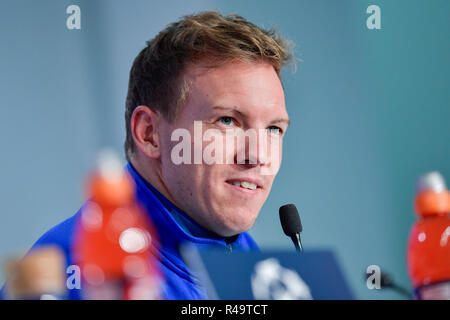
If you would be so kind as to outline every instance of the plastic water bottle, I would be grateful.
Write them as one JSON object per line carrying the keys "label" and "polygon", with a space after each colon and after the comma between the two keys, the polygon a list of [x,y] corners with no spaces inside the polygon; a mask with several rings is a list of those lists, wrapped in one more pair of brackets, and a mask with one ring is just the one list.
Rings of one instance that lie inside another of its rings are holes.
{"label": "plastic water bottle", "polygon": [[87,189],[90,199],[82,210],[78,223],[75,237],[74,252],[75,261],[80,268],[82,281],[81,289],[83,299],[108,300],[138,300],[157,299],[161,298],[161,289],[162,277],[157,265],[157,260],[152,245],[157,236],[149,218],[135,200],[135,188],[131,178],[125,173],[121,164],[113,153],[106,151],[99,156],[97,168],[88,180]]}
{"label": "plastic water bottle", "polygon": [[440,299],[450,299],[450,193],[447,189],[443,178],[437,171],[423,175],[419,180],[417,186],[417,192],[415,200],[415,210],[419,219],[415,223],[411,229],[407,254],[408,270],[415,292],[416,299]]}

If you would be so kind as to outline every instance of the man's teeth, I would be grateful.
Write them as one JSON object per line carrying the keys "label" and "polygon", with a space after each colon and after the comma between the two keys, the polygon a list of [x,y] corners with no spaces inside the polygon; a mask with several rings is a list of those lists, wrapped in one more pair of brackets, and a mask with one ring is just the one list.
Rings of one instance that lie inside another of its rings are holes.
{"label": "man's teeth", "polygon": [[257,186],[256,184],[244,181],[238,182],[239,181],[235,181],[231,183],[233,183],[233,185],[238,186],[249,189],[254,190],[258,187]]}

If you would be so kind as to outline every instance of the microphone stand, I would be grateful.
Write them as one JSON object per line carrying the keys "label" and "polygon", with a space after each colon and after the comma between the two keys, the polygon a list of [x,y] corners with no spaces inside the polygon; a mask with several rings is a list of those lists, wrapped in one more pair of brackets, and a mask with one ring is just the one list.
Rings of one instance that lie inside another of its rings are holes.
{"label": "microphone stand", "polygon": [[293,242],[297,252],[299,253],[303,251],[303,247],[301,241],[300,234],[297,233],[297,234],[290,236],[290,237]]}

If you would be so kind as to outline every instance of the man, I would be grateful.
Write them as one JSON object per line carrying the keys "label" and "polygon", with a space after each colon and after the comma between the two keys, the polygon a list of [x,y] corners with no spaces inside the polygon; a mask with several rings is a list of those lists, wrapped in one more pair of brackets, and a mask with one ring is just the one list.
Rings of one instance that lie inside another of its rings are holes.
{"label": "man", "polygon": [[[144,206],[159,234],[160,265],[166,281],[163,290],[166,299],[207,299],[206,292],[190,273],[179,252],[180,243],[189,243],[199,247],[215,247],[230,251],[258,249],[256,244],[246,232],[252,227],[268,195],[281,158],[281,139],[289,124],[280,77],[281,68],[291,59],[284,40],[271,31],[262,30],[239,16],[223,16],[215,12],[205,12],[195,15],[187,16],[163,30],[137,56],[131,69],[125,116],[126,134],[125,150],[128,163],[126,168],[134,179],[138,199]],[[69,265],[73,262],[72,247],[74,225],[83,207],[77,214],[49,231],[39,239],[33,248],[55,243],[64,250]],[[214,141],[213,148],[204,142],[206,132],[212,133],[208,141]],[[80,298],[79,289],[69,292],[72,299]],[[259,136],[244,135],[244,141],[237,138],[252,130]],[[180,143],[187,142],[187,148],[180,149]],[[212,156],[216,161],[207,161],[206,155]],[[226,139],[231,132],[233,143]],[[243,143],[234,143],[234,137]],[[180,141],[181,136],[190,140]],[[269,148],[276,143],[277,148]]]}

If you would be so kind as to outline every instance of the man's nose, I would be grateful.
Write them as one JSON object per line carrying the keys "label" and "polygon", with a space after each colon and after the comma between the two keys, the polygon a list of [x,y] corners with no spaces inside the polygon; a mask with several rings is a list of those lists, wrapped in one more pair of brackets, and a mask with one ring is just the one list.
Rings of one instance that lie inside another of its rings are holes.
{"label": "man's nose", "polygon": [[248,134],[241,138],[241,142],[244,141],[244,143],[238,144],[237,152],[235,154],[235,163],[249,168],[265,165],[270,165],[270,139],[266,131],[259,132],[255,130],[257,132],[252,135]]}

